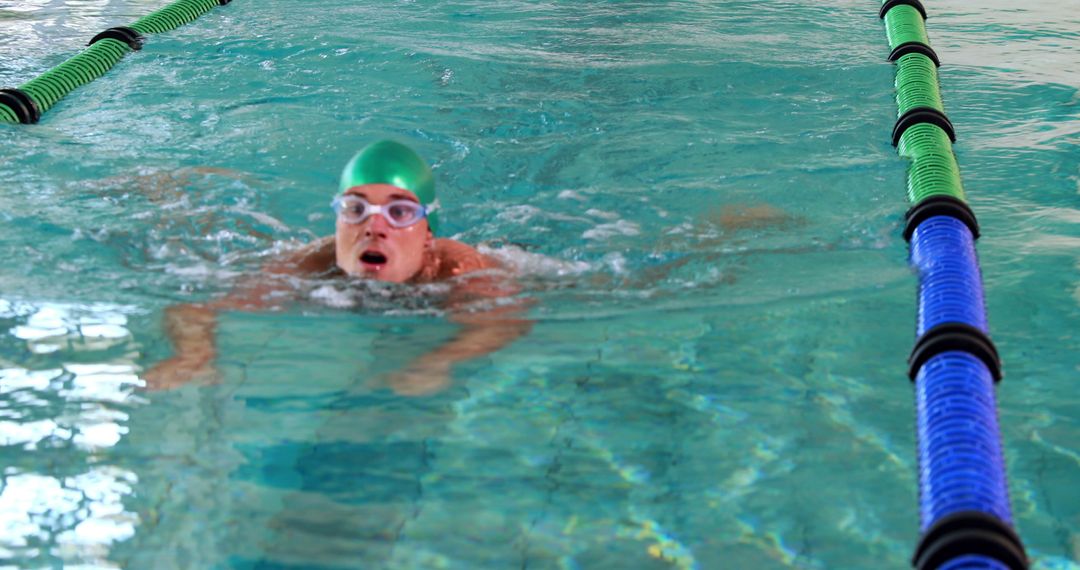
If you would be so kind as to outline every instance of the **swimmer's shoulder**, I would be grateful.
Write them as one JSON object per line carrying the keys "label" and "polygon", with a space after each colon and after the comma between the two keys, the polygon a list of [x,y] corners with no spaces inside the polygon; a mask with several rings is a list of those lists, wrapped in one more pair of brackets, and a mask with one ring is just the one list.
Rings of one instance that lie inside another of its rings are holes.
{"label": "swimmer's shoulder", "polygon": [[493,258],[480,252],[474,247],[458,241],[450,239],[441,238],[435,240],[434,248],[438,261],[438,272],[437,279],[445,279],[472,272],[488,269],[500,268],[501,264]]}
{"label": "swimmer's shoulder", "polygon": [[336,266],[335,236],[331,235],[319,239],[268,263],[264,269],[267,273],[278,274],[311,275],[321,274],[334,270]]}

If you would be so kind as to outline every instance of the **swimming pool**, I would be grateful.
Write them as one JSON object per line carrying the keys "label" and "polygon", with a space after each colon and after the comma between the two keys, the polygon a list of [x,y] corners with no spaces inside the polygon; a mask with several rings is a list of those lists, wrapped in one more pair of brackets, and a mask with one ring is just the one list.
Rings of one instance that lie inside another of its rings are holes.
{"label": "swimming pool", "polygon": [[[913,341],[915,283],[900,233],[906,175],[887,138],[895,115],[893,76],[876,3],[747,2],[255,3],[240,0],[149,43],[99,80],[68,96],[35,127],[0,126],[7,147],[0,162],[3,270],[0,297],[4,476],[0,499],[0,559],[13,568],[342,568],[545,568],[864,568],[906,566],[917,535],[913,400],[903,361]],[[1038,568],[1077,568],[1080,411],[1072,394],[1080,320],[1078,82],[1080,21],[1049,1],[1028,6],[928,1],[947,111],[960,133],[956,150],[970,199],[984,228],[979,247],[992,332],[1007,369],[998,393],[1016,524]],[[162,311],[171,304],[214,297],[281,248],[331,231],[328,203],[342,165],[361,144],[386,135],[407,141],[436,165],[446,235],[487,246],[521,268],[537,326],[505,350],[457,367],[452,388],[429,398],[397,397],[377,381],[455,331],[428,302],[322,282],[287,311],[225,314],[220,325],[220,384],[147,393],[138,374],[170,353],[161,331]],[[98,30],[135,21],[163,1],[40,1],[1,6],[0,84],[17,85],[72,55]],[[718,222],[724,211],[766,204],[787,214],[774,223],[730,231]]]}

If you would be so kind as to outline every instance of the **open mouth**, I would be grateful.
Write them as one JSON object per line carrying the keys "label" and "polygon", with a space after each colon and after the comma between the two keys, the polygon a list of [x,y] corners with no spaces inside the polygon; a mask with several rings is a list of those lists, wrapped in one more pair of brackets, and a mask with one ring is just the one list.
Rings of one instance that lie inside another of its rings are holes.
{"label": "open mouth", "polygon": [[360,260],[363,264],[371,266],[380,266],[386,264],[387,260],[386,255],[376,251],[366,251],[360,256]]}

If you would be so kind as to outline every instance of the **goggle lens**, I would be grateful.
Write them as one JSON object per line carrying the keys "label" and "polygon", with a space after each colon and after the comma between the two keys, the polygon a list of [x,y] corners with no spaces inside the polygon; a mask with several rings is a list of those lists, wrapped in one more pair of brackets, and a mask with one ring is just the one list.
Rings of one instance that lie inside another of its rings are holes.
{"label": "goggle lens", "polygon": [[395,202],[387,205],[384,211],[384,215],[388,215],[389,221],[398,223],[404,225],[410,225],[418,221],[422,216],[423,207],[418,204],[410,202]]}

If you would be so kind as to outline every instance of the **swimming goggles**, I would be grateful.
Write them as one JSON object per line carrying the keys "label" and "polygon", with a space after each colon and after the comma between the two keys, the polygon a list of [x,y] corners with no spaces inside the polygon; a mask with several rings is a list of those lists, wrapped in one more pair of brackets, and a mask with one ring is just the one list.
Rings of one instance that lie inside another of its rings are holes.
{"label": "swimming goggles", "polygon": [[396,200],[383,205],[375,205],[358,196],[352,195],[343,195],[335,198],[331,204],[340,219],[349,224],[361,224],[374,214],[380,214],[392,226],[396,228],[403,228],[415,224],[437,208],[436,204],[432,204],[428,207],[409,200]]}

